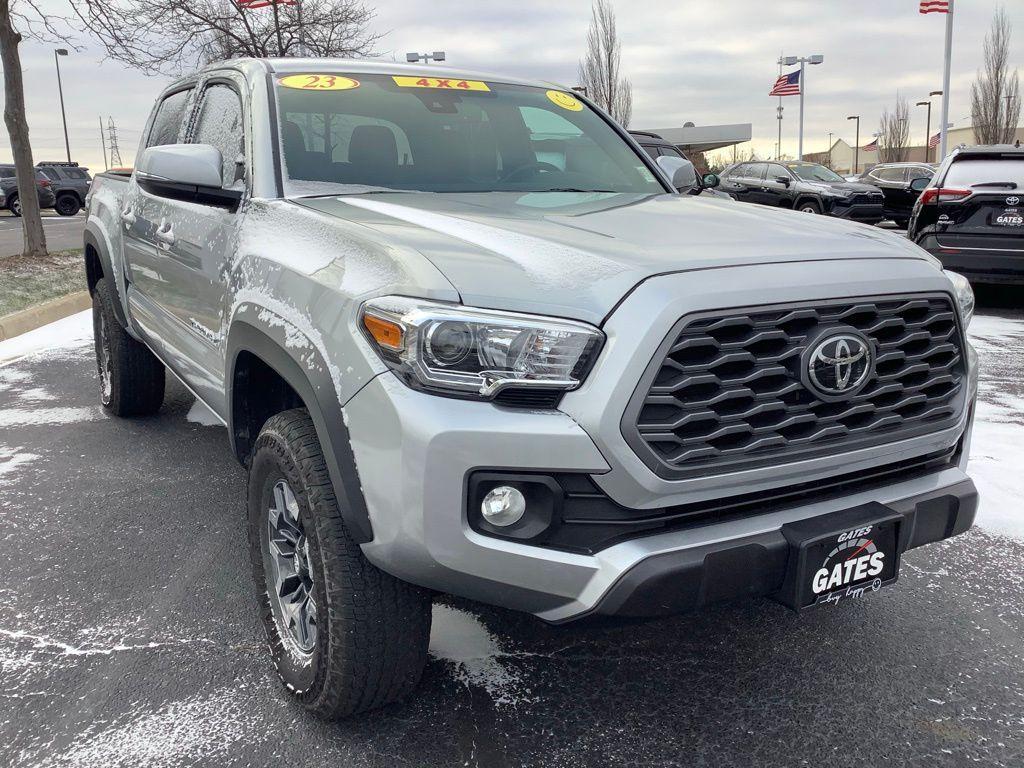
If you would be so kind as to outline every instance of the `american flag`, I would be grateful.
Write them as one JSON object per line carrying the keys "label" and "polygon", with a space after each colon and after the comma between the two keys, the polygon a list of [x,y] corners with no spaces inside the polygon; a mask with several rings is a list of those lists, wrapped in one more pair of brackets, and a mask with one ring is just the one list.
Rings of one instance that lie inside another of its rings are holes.
{"label": "american flag", "polygon": [[779,96],[800,95],[800,90],[799,81],[800,75],[800,71],[798,70],[793,72],[779,77],[768,96]]}
{"label": "american flag", "polygon": [[949,8],[950,0],[920,0],[919,12],[922,14],[935,13],[949,13]]}
{"label": "american flag", "polygon": [[876,139],[864,147],[863,146],[863,151],[868,152],[873,152],[877,151],[878,147],[878,140]]}
{"label": "american flag", "polygon": [[238,8],[255,9],[272,6],[273,5],[295,5],[297,0],[236,0]]}
{"label": "american flag", "polygon": [[937,133],[929,139],[928,144],[928,148],[933,148],[937,147],[940,143],[941,133]]}

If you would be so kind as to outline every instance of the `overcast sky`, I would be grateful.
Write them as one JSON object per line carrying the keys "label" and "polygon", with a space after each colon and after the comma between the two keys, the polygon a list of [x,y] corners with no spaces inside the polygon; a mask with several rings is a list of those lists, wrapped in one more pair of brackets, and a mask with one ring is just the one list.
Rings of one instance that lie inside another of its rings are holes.
{"label": "overcast sky", "polygon": [[[941,87],[944,15],[919,15],[917,0],[614,0],[623,47],[622,68],[634,85],[633,128],[752,122],[754,148],[764,155],[775,151],[777,99],[766,96],[776,77],[778,53],[797,55],[824,54],[825,64],[808,68],[805,128],[805,152],[825,150],[829,130],[853,143],[853,125],[845,116],[862,114],[862,145],[876,129],[880,112],[901,93],[913,104]],[[590,0],[393,0],[368,2],[378,10],[372,27],[385,34],[378,48],[383,58],[403,61],[406,50],[446,50],[449,64],[574,84],[590,16]],[[168,79],[146,77],[107,61],[83,39],[86,49],[61,60],[73,158],[95,169],[103,167],[98,120],[112,115],[119,129],[123,161],[131,162],[154,96]],[[63,159],[64,151],[52,47],[26,39],[21,52],[35,159]],[[970,125],[969,87],[981,62],[982,42],[1000,0],[957,0],[950,120],[957,126]],[[1024,0],[1002,2],[1015,25],[1011,62],[1018,66],[1024,58]],[[784,98],[783,152],[796,153],[798,97]],[[925,136],[925,108],[911,106],[911,139],[920,144]],[[10,159],[9,141],[4,131],[0,159]],[[937,127],[938,99],[931,124]]]}

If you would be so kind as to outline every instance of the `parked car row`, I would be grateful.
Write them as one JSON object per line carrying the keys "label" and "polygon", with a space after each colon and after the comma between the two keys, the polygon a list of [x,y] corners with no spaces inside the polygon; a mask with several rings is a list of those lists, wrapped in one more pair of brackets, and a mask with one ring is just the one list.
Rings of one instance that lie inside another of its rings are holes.
{"label": "parked car row", "polygon": [[[54,208],[61,216],[73,216],[82,209],[92,181],[87,169],[74,162],[40,162],[36,166],[37,193],[40,207],[44,209]],[[1,164],[0,169],[0,208],[6,208],[15,216],[22,216],[22,207],[17,185],[16,170],[14,164]]]}

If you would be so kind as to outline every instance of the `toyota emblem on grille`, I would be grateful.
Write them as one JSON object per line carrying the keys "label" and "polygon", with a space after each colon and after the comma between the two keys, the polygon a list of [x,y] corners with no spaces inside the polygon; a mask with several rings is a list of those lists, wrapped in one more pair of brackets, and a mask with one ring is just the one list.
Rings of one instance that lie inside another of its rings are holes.
{"label": "toyota emblem on grille", "polygon": [[859,334],[842,332],[829,334],[820,339],[810,349],[805,366],[807,382],[816,393],[828,399],[838,399],[855,394],[868,380],[873,370],[873,357],[870,342]]}
{"label": "toyota emblem on grille", "polygon": [[1017,196],[1008,196],[1005,201],[1006,205],[1011,206],[1017,206],[1020,202],[1020,198]]}

